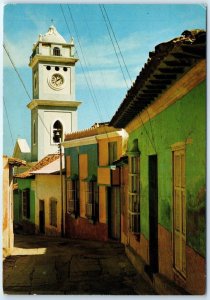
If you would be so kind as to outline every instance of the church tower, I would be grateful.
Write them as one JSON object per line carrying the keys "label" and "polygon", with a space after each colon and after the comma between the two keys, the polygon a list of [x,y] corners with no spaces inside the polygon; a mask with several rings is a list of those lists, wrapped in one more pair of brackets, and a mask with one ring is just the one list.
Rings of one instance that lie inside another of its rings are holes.
{"label": "church tower", "polygon": [[58,32],[52,24],[46,34],[39,36],[38,40],[33,47],[29,65],[32,69],[33,89],[33,100],[27,105],[31,112],[31,161],[37,161],[41,159],[45,156],[56,152],[58,148],[58,142],[64,138],[64,134],[77,130],[77,112],[78,106],[82,103],[75,100],[75,65],[78,60],[75,56],[74,51],[74,42],[72,38],[68,44],[65,40]]}

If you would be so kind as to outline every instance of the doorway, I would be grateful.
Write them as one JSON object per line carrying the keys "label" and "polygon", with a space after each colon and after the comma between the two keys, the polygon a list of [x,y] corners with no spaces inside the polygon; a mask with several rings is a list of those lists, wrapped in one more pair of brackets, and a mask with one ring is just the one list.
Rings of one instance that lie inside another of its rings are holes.
{"label": "doorway", "polygon": [[158,272],[158,162],[157,155],[153,155],[149,156],[149,250],[150,266],[150,270],[153,274]]}
{"label": "doorway", "polygon": [[120,240],[120,232],[121,228],[120,221],[120,188],[118,187],[111,187],[113,188],[108,188],[108,194],[107,192],[108,198],[108,232],[109,238],[116,240]]}
{"label": "doorway", "polygon": [[44,234],[45,232],[45,207],[44,200],[39,200],[39,232]]}

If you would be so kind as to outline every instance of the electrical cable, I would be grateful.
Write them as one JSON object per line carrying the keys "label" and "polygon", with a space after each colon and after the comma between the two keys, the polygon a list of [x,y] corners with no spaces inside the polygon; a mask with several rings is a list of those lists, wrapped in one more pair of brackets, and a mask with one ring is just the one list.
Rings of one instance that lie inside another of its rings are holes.
{"label": "electrical cable", "polygon": [[7,110],[6,105],[4,98],[3,96],[3,102],[6,114],[6,116],[9,128],[10,135],[12,142],[13,148],[13,150],[15,145],[13,137],[10,123]]}
{"label": "electrical cable", "polygon": [[100,5],[99,5],[104,21],[107,28],[108,33],[112,44],[115,52],[115,54],[117,58],[121,71],[122,74],[125,82],[125,84],[127,88],[128,90],[129,88],[129,87],[126,80],[125,76],[120,60],[118,56],[117,51],[114,44],[109,28],[107,24],[105,16],[103,11]]}
{"label": "electrical cable", "polygon": [[[30,92],[28,92],[23,80],[16,67],[14,62],[13,61],[5,44],[4,42],[3,45],[3,46],[6,53],[16,73],[26,93],[30,101],[32,101],[31,97],[29,93]],[[50,137],[50,133],[44,122],[39,114],[38,115],[38,116],[46,130]]]}
{"label": "electrical cable", "polygon": [[[105,5],[99,5],[105,22],[106,24],[106,19],[107,17],[108,22],[115,40],[116,43],[118,47],[119,52],[123,62],[128,75],[130,79],[132,85],[132,82],[131,77],[126,64],[121,50],[115,34],[111,23],[106,10],[104,6]],[[148,115],[149,119],[150,129],[151,127],[152,140],[150,137],[148,132],[145,127],[140,115],[139,116],[142,124],[144,128],[152,146],[155,151],[156,154],[157,152],[154,137],[153,130],[150,117],[148,111],[146,107],[146,111]],[[106,17],[104,15],[101,7],[103,7]],[[113,45],[113,43],[112,38],[110,37],[112,42]],[[110,34],[109,30],[108,30],[109,34],[110,36]],[[108,25],[107,28],[108,29]],[[115,47],[114,48],[115,50]],[[122,68],[121,69],[122,71]]]}
{"label": "electrical cable", "polygon": [[131,86],[132,84],[132,80],[126,64],[121,50],[118,42],[114,31],[111,23],[106,10],[104,5],[102,4],[103,5],[98,5],[102,7],[103,7],[105,14],[109,24],[111,30],[116,43],[120,54],[122,60],[124,65],[129,78],[131,82]]}

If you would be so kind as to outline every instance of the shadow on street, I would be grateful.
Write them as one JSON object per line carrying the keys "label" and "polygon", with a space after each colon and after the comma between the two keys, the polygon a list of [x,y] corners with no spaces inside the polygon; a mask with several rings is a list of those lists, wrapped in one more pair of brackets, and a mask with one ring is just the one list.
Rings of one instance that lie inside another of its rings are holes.
{"label": "shadow on street", "polygon": [[123,245],[116,242],[102,242],[78,240],[70,240],[58,237],[34,236],[17,234],[15,236],[15,246],[12,255],[5,260],[3,266],[3,285],[4,293],[9,294],[23,294],[56,295],[60,294],[73,295],[154,295],[155,293],[147,283],[136,271],[125,255]]}

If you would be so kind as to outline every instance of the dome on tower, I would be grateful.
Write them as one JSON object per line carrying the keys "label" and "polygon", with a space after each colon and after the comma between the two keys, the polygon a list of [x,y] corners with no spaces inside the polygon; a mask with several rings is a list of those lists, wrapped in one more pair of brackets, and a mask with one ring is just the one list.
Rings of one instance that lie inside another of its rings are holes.
{"label": "dome on tower", "polygon": [[47,33],[43,35],[39,35],[39,41],[50,43],[66,43],[65,39],[59,34],[55,27],[56,26],[51,25],[49,28]]}

